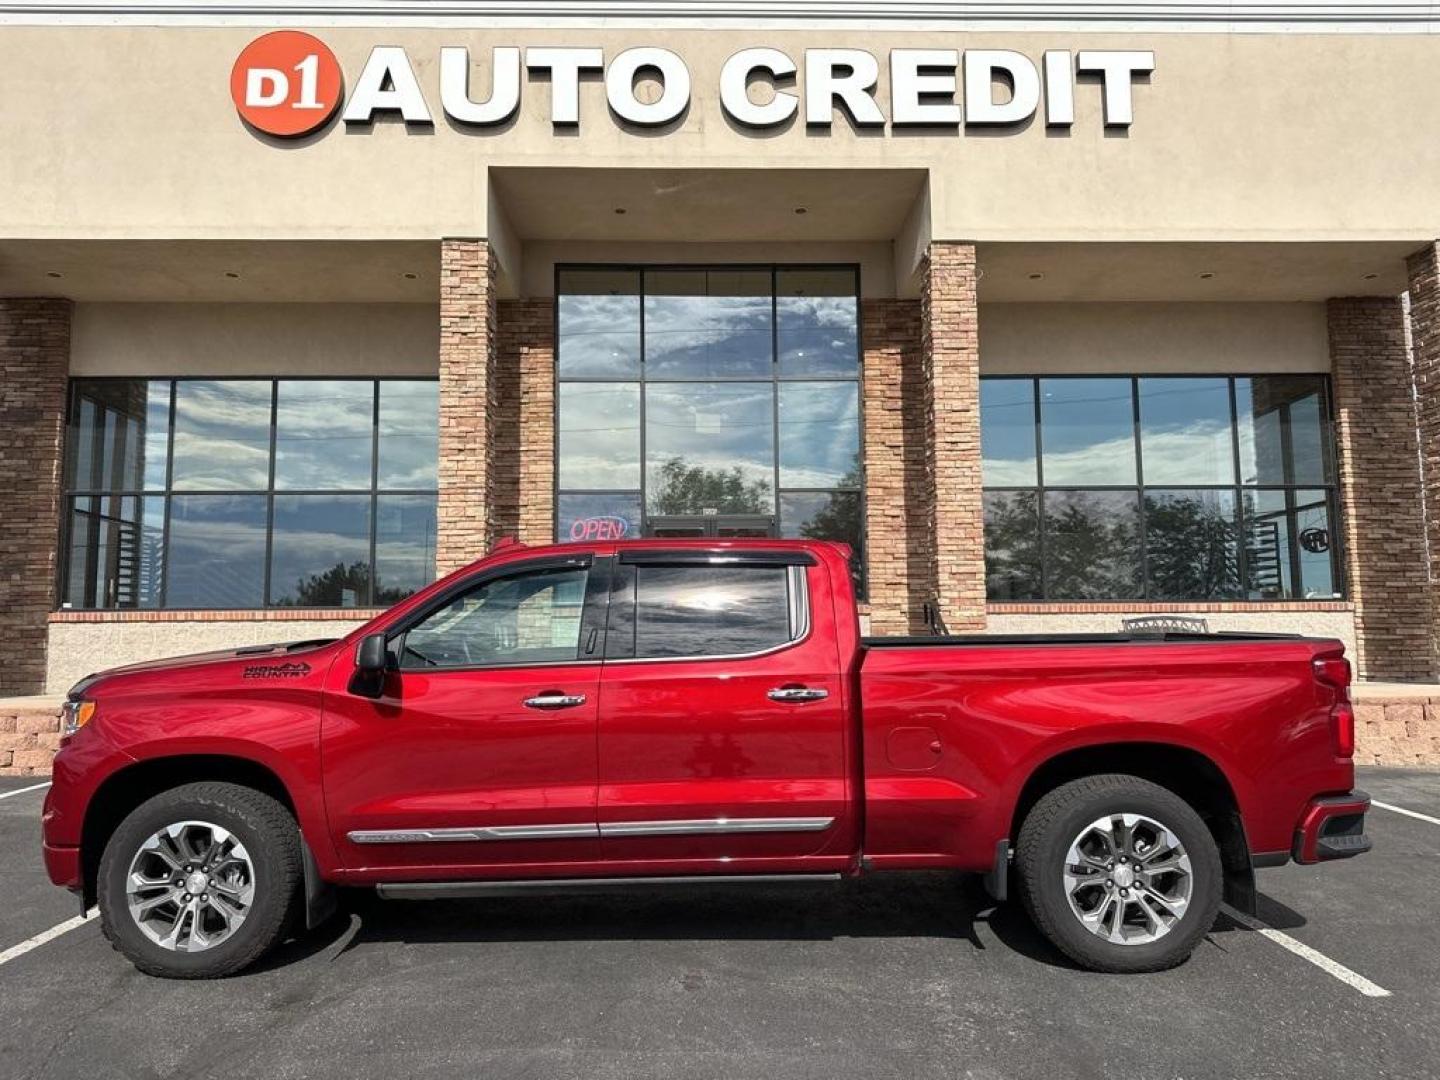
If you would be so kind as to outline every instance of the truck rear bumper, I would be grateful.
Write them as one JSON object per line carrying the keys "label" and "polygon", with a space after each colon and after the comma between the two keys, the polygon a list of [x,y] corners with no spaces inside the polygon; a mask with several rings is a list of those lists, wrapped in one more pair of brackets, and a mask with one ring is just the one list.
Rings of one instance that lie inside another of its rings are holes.
{"label": "truck rear bumper", "polygon": [[1297,863],[1307,864],[1352,857],[1369,851],[1373,845],[1364,832],[1364,820],[1371,801],[1367,793],[1352,790],[1349,794],[1317,797],[1311,800],[1296,829],[1292,849],[1292,856]]}

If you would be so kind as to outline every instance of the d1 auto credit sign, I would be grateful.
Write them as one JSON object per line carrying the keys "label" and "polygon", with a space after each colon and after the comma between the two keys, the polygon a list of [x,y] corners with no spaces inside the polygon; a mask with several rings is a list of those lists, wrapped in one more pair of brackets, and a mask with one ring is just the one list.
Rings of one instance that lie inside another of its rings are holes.
{"label": "d1 auto credit sign", "polygon": [[[932,134],[982,129],[1020,131],[1041,114],[1047,128],[1069,128],[1076,122],[1078,94],[1099,92],[1105,128],[1127,127],[1133,122],[1133,86],[1144,83],[1156,66],[1153,51],[1046,49],[1038,58],[1005,49],[908,48],[890,50],[887,58],[859,48],[806,48],[794,56],[770,47],[751,47],[736,52],[725,61],[716,86],[703,90],[741,130],[762,131],[803,119],[806,131],[827,131],[840,112],[858,129],[924,129]],[[460,129],[493,128],[510,122],[534,83],[544,84],[555,129],[570,131],[581,125],[581,87],[585,76],[601,75],[609,117],[629,130],[684,125],[692,102],[692,75],[684,57],[667,48],[630,47],[611,55],[599,47],[497,47],[475,53],[463,46],[441,46],[437,64],[415,65],[403,46],[375,46],[355,78],[341,115],[346,125],[369,125],[382,116],[398,117],[407,125],[433,126],[441,114]],[[335,114],[345,96],[343,72],[330,49],[311,34],[290,30],[266,34],[243,49],[231,72],[231,93],[239,113],[252,128],[276,136],[298,136],[316,131]],[[641,77],[659,85],[658,96],[636,94]],[[761,101],[751,96],[751,83],[764,84]],[[882,64],[888,64],[888,87],[882,93]],[[424,86],[420,74],[439,80]]]}
{"label": "d1 auto credit sign", "polygon": [[314,131],[324,125],[335,113],[343,98],[343,73],[337,60],[326,44],[309,34],[289,29],[265,34],[248,45],[237,58],[230,77],[231,96],[241,117],[252,127],[269,135],[294,138]]}

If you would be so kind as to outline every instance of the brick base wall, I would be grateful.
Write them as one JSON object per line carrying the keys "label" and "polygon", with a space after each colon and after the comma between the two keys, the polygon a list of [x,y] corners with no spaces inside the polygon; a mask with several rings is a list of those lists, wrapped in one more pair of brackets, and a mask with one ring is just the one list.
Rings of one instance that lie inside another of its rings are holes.
{"label": "brick base wall", "polygon": [[1364,698],[1356,702],[1356,763],[1361,765],[1440,766],[1440,696],[1427,698]]}
{"label": "brick base wall", "polygon": [[61,453],[70,347],[71,302],[64,299],[0,299],[0,479],[0,612],[5,612],[6,660],[0,667],[0,696],[40,693],[44,683],[48,614],[54,604],[60,513]]}
{"label": "brick base wall", "polygon": [[1327,310],[1332,368],[1346,577],[1356,613],[1357,668],[1363,678],[1395,681],[1428,680],[1436,676],[1432,638],[1433,612],[1427,572],[1416,420],[1403,303],[1399,298],[1357,297],[1330,299]]}
{"label": "brick base wall", "polygon": [[51,770],[51,762],[60,742],[60,720],[58,707],[50,705],[31,707],[12,707],[0,706],[0,776],[48,775]]}

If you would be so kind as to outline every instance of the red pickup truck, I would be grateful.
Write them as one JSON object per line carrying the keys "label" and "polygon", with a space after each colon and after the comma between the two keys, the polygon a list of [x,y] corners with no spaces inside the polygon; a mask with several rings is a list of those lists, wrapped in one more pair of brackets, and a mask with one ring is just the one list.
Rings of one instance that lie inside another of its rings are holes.
{"label": "red pickup truck", "polygon": [[1253,910],[1253,867],[1341,858],[1365,852],[1366,795],[1354,791],[1349,668],[1339,641],[1259,635],[861,637],[847,548],[822,542],[652,540],[529,548],[509,542],[340,639],[248,648],[126,667],[87,678],[72,689],[42,828],[50,878],[100,906],[106,935],[142,971],[178,978],[235,973],[292,932],[327,917],[338,886],[366,886],[393,897],[462,897],[561,889],[839,881],[867,872],[944,868],[981,873],[998,901],[1014,888],[1043,934],[1077,963],[1101,971],[1151,971],[1181,962],[1210,928],[1222,899]]}

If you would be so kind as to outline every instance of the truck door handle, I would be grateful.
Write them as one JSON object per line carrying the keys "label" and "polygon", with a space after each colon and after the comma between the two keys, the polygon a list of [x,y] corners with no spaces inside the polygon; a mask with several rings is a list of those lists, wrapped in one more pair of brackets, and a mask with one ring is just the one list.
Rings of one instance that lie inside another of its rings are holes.
{"label": "truck door handle", "polygon": [[828,691],[824,689],[798,686],[783,686],[769,690],[767,695],[770,699],[779,702],[800,703],[824,699],[828,697]]}
{"label": "truck door handle", "polygon": [[538,695],[524,699],[523,704],[529,708],[544,710],[550,710],[568,708],[583,705],[587,700],[585,695],[567,695],[557,691],[547,691]]}

